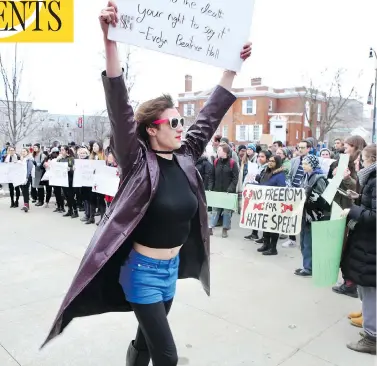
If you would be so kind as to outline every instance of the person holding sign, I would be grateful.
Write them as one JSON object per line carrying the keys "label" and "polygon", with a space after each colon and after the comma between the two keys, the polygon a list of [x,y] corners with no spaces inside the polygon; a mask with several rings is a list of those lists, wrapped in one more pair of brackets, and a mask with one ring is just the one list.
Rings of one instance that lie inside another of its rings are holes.
{"label": "person holding sign", "polygon": [[[177,278],[199,278],[208,296],[210,292],[209,274],[209,242],[208,221],[203,184],[195,165],[228,110],[237,98],[230,91],[236,73],[224,70],[222,78],[186,135],[186,140],[182,139],[184,119],[175,108],[170,96],[164,95],[146,102],[139,106],[136,115],[132,109],[119,60],[116,42],[108,40],[109,25],[115,26],[121,17],[114,2],[109,2],[99,17],[104,40],[106,59],[106,70],[102,75],[108,112],[112,129],[111,146],[123,178],[118,191],[92,239],[45,342],[42,346],[61,333],[73,318],[115,311],[134,311],[139,324],[136,339],[128,346],[126,366],[147,366],[152,358],[153,366],[175,366],[178,362],[177,350],[167,318],[174,298]],[[238,55],[245,61],[251,54],[251,46],[247,43]]]}
{"label": "person holding sign", "polygon": [[301,250],[303,258],[303,268],[300,268],[295,271],[295,275],[303,277],[312,277],[312,241],[311,222],[329,219],[329,213],[331,209],[325,200],[321,196],[325,190],[328,184],[327,179],[320,167],[319,159],[314,155],[306,155],[302,160],[302,166],[304,173],[303,181],[301,186],[306,190],[306,202],[304,208],[300,237]]}
{"label": "person holding sign", "polygon": [[345,277],[355,283],[358,287],[359,296],[362,301],[362,309],[364,336],[357,342],[346,344],[349,349],[359,352],[376,354],[376,339],[377,335],[376,330],[376,144],[366,146],[362,152],[363,168],[358,173],[358,181],[361,187],[360,196],[348,190],[350,197],[357,200],[350,208],[343,210],[342,216],[347,218],[347,223],[349,230],[342,261],[342,271]]}
{"label": "person holding sign", "polygon": [[[17,208],[19,205],[20,191],[20,187],[14,187],[14,184],[10,183],[9,184],[9,189],[11,201],[11,205],[10,208]],[[4,163],[17,163],[18,161],[18,157],[13,146],[10,146],[7,151],[7,154],[4,160]],[[16,200],[14,200],[14,195],[16,192]]]}
{"label": "person holding sign", "polygon": [[[269,158],[268,162],[267,169],[262,172],[260,176],[257,178],[260,185],[268,186],[281,187],[286,187],[286,180],[284,170],[282,166],[282,159],[276,155]],[[279,237],[279,233],[265,232],[263,234],[263,246],[256,250],[266,256],[274,255],[278,255],[277,249],[276,249]]]}
{"label": "person holding sign", "polygon": [[[237,187],[239,171],[237,164],[231,157],[232,156],[230,146],[226,143],[221,143],[217,151],[218,158],[214,162],[214,169],[213,169],[209,184],[215,192],[231,193],[235,193]],[[213,228],[216,227],[222,211],[223,223],[222,238],[228,238],[228,230],[230,230],[231,224],[232,210],[219,208],[220,207],[213,207],[212,216],[209,232],[213,236]]]}

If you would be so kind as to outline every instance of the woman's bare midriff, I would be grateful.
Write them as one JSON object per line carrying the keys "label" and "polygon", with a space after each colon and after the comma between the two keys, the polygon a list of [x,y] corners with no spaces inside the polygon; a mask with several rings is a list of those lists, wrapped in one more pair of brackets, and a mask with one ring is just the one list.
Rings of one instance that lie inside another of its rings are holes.
{"label": "woman's bare midriff", "polygon": [[169,249],[160,249],[147,247],[141,244],[135,242],[133,246],[133,249],[140,254],[150,258],[162,260],[169,260],[177,256],[182,246],[182,245]]}

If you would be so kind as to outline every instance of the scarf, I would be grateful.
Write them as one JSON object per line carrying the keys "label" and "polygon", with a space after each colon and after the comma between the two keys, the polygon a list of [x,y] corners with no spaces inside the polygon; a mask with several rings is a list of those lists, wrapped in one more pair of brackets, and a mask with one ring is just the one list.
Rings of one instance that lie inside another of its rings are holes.
{"label": "scarf", "polygon": [[375,161],[372,165],[366,168],[361,169],[357,174],[359,182],[361,187],[365,186],[369,177],[372,172],[376,171],[376,163]]}

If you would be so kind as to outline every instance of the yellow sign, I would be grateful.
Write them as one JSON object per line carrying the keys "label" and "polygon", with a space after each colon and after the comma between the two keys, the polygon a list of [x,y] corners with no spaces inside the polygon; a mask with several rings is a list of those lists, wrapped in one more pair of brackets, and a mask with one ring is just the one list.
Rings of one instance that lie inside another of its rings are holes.
{"label": "yellow sign", "polygon": [[74,42],[74,0],[35,0],[25,1],[16,0],[12,1],[0,1],[0,42],[10,42],[14,43],[18,42],[43,43],[41,42],[58,43],[69,43]]}

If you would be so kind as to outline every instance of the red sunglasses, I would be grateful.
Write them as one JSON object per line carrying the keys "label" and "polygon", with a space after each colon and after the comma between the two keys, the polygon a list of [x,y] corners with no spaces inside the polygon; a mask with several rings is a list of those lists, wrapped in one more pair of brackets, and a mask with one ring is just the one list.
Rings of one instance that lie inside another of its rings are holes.
{"label": "red sunglasses", "polygon": [[179,124],[183,127],[185,121],[183,117],[177,118],[178,117],[174,117],[172,118],[166,119],[162,119],[154,121],[153,124],[157,124],[155,125],[162,124],[168,122],[169,122],[171,128],[173,129],[177,129]]}

